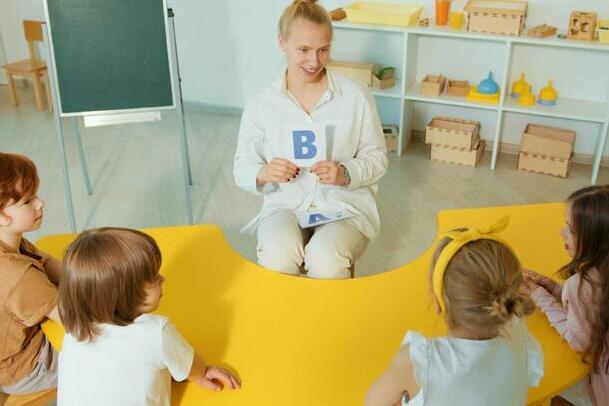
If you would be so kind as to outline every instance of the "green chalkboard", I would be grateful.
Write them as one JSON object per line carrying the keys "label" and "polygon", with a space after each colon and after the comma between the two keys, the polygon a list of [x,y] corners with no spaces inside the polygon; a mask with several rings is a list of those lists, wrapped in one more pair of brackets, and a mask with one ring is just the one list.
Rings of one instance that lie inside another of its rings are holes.
{"label": "green chalkboard", "polygon": [[123,110],[161,108],[174,105],[168,43],[165,0],[45,0],[47,19],[50,29],[50,46],[54,59],[59,93],[60,111],[62,115],[105,111],[112,112]]}

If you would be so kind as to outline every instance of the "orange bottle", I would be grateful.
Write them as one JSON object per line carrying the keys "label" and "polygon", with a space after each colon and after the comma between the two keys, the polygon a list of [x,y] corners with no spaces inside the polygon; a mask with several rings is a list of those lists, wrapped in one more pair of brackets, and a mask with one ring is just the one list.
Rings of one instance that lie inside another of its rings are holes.
{"label": "orange bottle", "polygon": [[440,26],[447,25],[448,21],[450,6],[450,0],[435,0],[435,21],[436,25]]}

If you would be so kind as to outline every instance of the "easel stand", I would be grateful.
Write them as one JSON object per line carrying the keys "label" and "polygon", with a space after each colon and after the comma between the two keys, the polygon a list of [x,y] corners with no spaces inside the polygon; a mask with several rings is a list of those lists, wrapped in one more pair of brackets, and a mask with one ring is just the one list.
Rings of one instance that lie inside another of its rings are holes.
{"label": "easel stand", "polygon": [[[185,118],[183,104],[176,42],[173,10],[168,8],[170,45],[172,69],[172,80],[180,130],[180,143],[182,159],[183,183],[186,202],[186,207],[188,223],[192,225],[194,223],[192,201],[191,187],[193,183],[190,161]],[[77,226],[71,190],[63,127],[60,114],[59,98],[57,92],[57,80],[54,57],[50,51],[49,40],[48,24],[44,23],[44,41],[49,57],[48,65],[54,119],[59,155],[62,160],[62,169],[64,180],[64,186],[70,229],[73,233],[77,233]],[[71,120],[82,173],[87,194],[91,195],[93,191],[78,122],[77,117],[72,116]]]}

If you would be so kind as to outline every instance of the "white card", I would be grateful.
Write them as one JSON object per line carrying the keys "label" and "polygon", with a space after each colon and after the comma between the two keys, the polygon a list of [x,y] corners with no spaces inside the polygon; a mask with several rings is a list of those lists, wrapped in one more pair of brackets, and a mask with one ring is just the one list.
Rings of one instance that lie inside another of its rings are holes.
{"label": "white card", "polygon": [[285,126],[284,134],[281,138],[282,142],[280,147],[282,157],[289,160],[299,167],[311,167],[315,162],[326,160],[326,136],[325,125],[306,124],[290,124]]}
{"label": "white card", "polygon": [[328,210],[316,210],[312,208],[306,211],[296,211],[295,214],[301,228],[309,228],[332,222],[338,221],[353,217],[353,214],[346,209]]}

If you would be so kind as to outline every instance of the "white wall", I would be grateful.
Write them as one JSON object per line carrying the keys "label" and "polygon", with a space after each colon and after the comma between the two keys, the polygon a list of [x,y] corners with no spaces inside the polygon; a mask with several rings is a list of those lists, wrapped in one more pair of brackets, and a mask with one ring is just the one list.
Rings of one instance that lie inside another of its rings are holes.
{"label": "white wall", "polygon": [[[218,1],[184,0],[167,0],[176,12],[175,22],[183,84],[184,99],[188,102],[197,102],[239,107],[281,73],[284,63],[277,44],[277,21],[284,7],[289,4],[290,0],[225,0]],[[537,90],[548,77],[554,77],[560,95],[598,100],[609,86],[609,76],[594,66],[598,56],[578,51],[549,55],[533,47],[516,49],[512,77],[522,70],[527,72]],[[430,40],[426,42],[425,52],[420,54],[418,77],[428,71],[445,71],[452,75],[459,75],[476,83],[489,68],[502,65],[503,54],[501,49],[456,41],[450,46],[455,63],[446,64],[446,46]],[[389,34],[374,38],[364,34],[337,30],[333,53],[337,57],[371,60],[387,64],[399,65],[401,53],[397,36]],[[8,61],[26,57],[27,51],[20,22],[25,18],[43,18],[42,0],[0,0],[0,27]],[[528,26],[545,22],[562,28],[566,27],[570,11],[574,9],[596,11],[600,16],[609,18],[609,1],[589,0],[529,0]],[[520,129],[531,116],[511,115],[506,120],[505,142],[516,142]],[[425,121],[439,107],[420,104],[416,108],[415,128],[421,128]],[[379,101],[384,121],[397,121],[399,110],[392,101]],[[492,118],[476,110],[456,109],[455,114],[489,122],[487,134],[492,134]],[[577,152],[589,152],[593,150],[595,136],[578,137]],[[597,127],[575,122],[561,122],[584,134],[595,132]],[[320,2],[328,9],[349,5],[355,0],[324,0]],[[425,6],[424,16],[433,17],[433,0],[411,0]],[[453,9],[461,9],[467,0],[453,0]],[[469,63],[463,58],[472,54],[473,62]],[[398,0],[383,0],[390,2],[407,2]]]}

